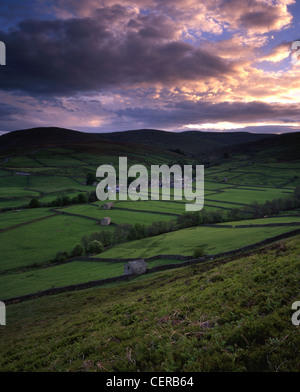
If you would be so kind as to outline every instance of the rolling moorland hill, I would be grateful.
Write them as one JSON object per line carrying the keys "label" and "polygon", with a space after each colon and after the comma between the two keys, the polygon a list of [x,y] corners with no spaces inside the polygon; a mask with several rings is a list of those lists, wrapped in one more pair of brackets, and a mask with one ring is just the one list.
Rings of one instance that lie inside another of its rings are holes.
{"label": "rolling moorland hill", "polygon": [[123,132],[105,133],[100,135],[103,139],[115,141],[132,142],[150,146],[154,146],[160,148],[166,148],[167,145],[169,150],[177,150],[189,155],[195,154],[197,155],[206,153],[213,150],[248,142],[252,142],[268,138],[272,139],[277,137],[275,135],[263,134],[257,134],[245,132],[228,132],[224,133],[220,132],[207,132],[195,131],[173,132],[168,132],[159,130],[143,129],[135,130]]}
{"label": "rolling moorland hill", "polygon": [[243,132],[230,132],[226,133],[208,132],[190,131],[178,133],[174,133],[157,130],[138,130],[122,132],[108,133],[85,133],[62,128],[50,127],[48,128],[37,128],[15,131],[5,134],[0,137],[0,151],[8,150],[12,151],[15,149],[35,147],[41,147],[63,145],[95,145],[105,144],[104,145],[116,144],[121,147],[127,145],[138,150],[143,150],[150,148],[162,150],[171,150],[187,154],[202,154],[212,150],[248,142],[252,142],[266,138],[271,139],[276,138],[276,135],[258,134],[254,134]]}
{"label": "rolling moorland hill", "polygon": [[[66,129],[54,127],[48,127],[44,128],[36,128],[25,130],[21,130],[15,131],[5,134],[0,137],[0,153],[15,154],[22,155],[26,152],[34,151],[38,149],[45,149],[57,147],[67,147],[79,148],[81,151],[85,151],[93,153],[97,151],[113,155],[123,152],[142,150],[141,146],[134,143],[127,143],[115,141],[113,142],[102,138],[99,134],[87,133]],[[155,149],[150,147],[150,153],[156,153]]]}

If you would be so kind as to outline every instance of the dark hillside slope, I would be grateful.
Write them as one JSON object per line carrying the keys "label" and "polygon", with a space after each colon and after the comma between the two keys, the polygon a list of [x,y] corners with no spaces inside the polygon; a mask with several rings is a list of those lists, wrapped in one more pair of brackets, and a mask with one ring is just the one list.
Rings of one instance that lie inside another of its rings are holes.
{"label": "dark hillside slope", "polygon": [[180,155],[166,149],[143,145],[132,142],[127,142],[115,140],[107,140],[103,138],[101,134],[86,133],[67,129],[52,127],[47,128],[37,128],[15,131],[5,134],[0,137],[0,153],[10,155],[24,155],[24,153],[40,150],[46,150],[55,147],[72,148],[79,152],[85,152],[117,156],[138,152],[148,154],[163,154],[168,156],[173,159]]}
{"label": "dark hillside slope", "polygon": [[268,158],[272,158],[278,162],[285,161],[300,160],[300,132],[294,132],[296,133],[291,133],[279,135],[275,138],[271,138],[260,140],[255,141],[250,143],[244,143],[237,146],[233,146],[227,149],[231,154],[246,154],[250,157],[254,157],[260,159]]}
{"label": "dark hillside slope", "polygon": [[267,138],[270,139],[276,139],[276,135],[254,134],[243,132],[230,132],[226,133],[216,132],[205,132],[191,131],[175,133],[157,130],[140,130],[110,133],[85,133],[68,129],[52,127],[46,128],[36,128],[16,131],[5,134],[0,137],[0,151],[19,149],[22,148],[32,148],[81,144],[91,144],[98,143],[104,144],[108,142],[143,146],[139,149],[148,148],[170,150],[181,153],[191,155],[199,155],[220,148],[247,142],[251,142]]}
{"label": "dark hillside slope", "polygon": [[34,128],[26,130],[21,130],[15,131],[5,134],[0,137],[0,150],[11,149],[23,147],[37,147],[51,145],[59,145],[89,142],[90,141],[95,138],[89,134],[85,134],[81,132],[65,129],[53,127],[47,128]]}

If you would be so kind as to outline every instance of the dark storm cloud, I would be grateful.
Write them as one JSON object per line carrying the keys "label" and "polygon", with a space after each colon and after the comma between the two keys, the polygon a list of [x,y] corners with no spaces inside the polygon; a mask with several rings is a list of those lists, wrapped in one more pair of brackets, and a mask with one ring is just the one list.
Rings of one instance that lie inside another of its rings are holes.
{"label": "dark storm cloud", "polygon": [[243,15],[239,18],[239,22],[247,28],[252,27],[258,26],[258,27],[262,26],[266,26],[267,27],[272,26],[275,22],[277,20],[278,16],[276,12],[272,12],[266,13],[265,11],[262,11],[258,12],[250,12]]}
{"label": "dark storm cloud", "polygon": [[7,51],[7,65],[0,75],[0,85],[2,90],[16,90],[29,92],[33,94],[40,93],[47,94],[68,95],[82,92],[97,91],[111,86],[130,85],[137,83],[152,83],[157,82],[166,83],[212,77],[221,78],[227,75],[233,74],[233,66],[227,61],[209,52],[186,43],[174,40],[166,43],[165,38],[170,39],[174,33],[174,27],[162,16],[149,16],[136,18],[135,25],[132,18],[128,26],[120,30],[120,24],[127,15],[130,20],[130,12],[121,6],[115,6],[97,10],[94,18],[86,18],[48,21],[28,20],[20,23],[17,30],[9,32],[0,32],[0,39],[6,43]]}
{"label": "dark storm cloud", "polygon": [[260,102],[251,102],[247,103],[239,102],[227,102],[214,104],[206,102],[202,102],[196,103],[187,101],[169,105],[164,108],[130,108],[118,111],[118,115],[128,117],[147,124],[151,126],[157,126],[160,124],[167,127],[177,126],[191,124],[216,123],[220,121],[231,122],[258,122],[262,121],[267,122],[278,121],[283,122],[288,122],[299,121],[300,117],[300,104],[289,105],[279,104],[271,104]]}
{"label": "dark storm cloud", "polygon": [[265,32],[278,29],[288,25],[291,22],[292,18],[285,5],[293,3],[293,0],[282,1],[278,1],[275,3],[265,3],[261,1],[253,0],[221,0],[219,4],[221,13],[225,18],[227,17],[230,24],[234,27],[245,28],[249,30]]}

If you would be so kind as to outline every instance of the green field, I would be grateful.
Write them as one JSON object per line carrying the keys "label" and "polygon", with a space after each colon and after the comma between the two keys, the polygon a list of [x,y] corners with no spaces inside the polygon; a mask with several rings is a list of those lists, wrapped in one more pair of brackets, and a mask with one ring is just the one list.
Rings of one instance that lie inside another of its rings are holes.
{"label": "green field", "polygon": [[60,209],[60,211],[63,211],[87,216],[99,219],[99,220],[107,216],[111,218],[112,223],[118,224],[122,224],[126,223],[129,224],[142,223],[148,225],[155,221],[164,221],[176,218],[176,216],[171,216],[157,213],[147,213],[136,211],[119,210],[117,209],[105,210],[101,208],[88,205],[79,205]]}
{"label": "green field", "polygon": [[287,163],[276,163],[240,165],[240,163],[236,164],[222,165],[219,170],[216,168],[207,169],[206,173],[207,179],[208,179],[220,182],[225,178],[227,179],[227,184],[252,185],[287,187],[292,187],[300,184],[299,174],[300,166],[298,162],[289,162]]}
{"label": "green field", "polygon": [[137,258],[154,256],[160,254],[171,254],[192,255],[194,249],[200,245],[207,244],[206,252],[209,254],[214,254],[228,251],[258,242],[266,238],[278,235],[285,232],[292,231],[292,227],[272,227],[250,228],[240,229],[201,227],[202,226],[180,230],[173,232],[118,245],[102,253],[101,257],[113,258],[114,257],[118,258],[137,257]]}
{"label": "green field", "polygon": [[46,216],[53,214],[48,208],[39,208],[37,209],[26,209],[9,211],[1,214],[0,229],[4,229],[5,228],[23,223]]}
{"label": "green field", "polygon": [[17,198],[6,198],[0,199],[0,210],[7,208],[10,208],[17,209],[20,207],[26,207],[29,203],[32,198],[33,197],[21,197]]}
{"label": "green field", "polygon": [[[26,272],[13,273],[0,275],[0,298],[1,300],[37,292],[50,288],[76,284],[123,275],[124,267],[125,262],[114,262],[92,261],[75,261],[65,264],[45,268],[33,269]],[[149,268],[160,265],[179,263],[182,261],[168,259],[159,259],[148,262]]]}
{"label": "green field", "polygon": [[47,219],[1,233],[1,260],[0,271],[29,266],[35,264],[42,264],[54,258],[57,252],[62,251],[70,252],[76,244],[80,243],[80,239],[85,235],[90,235],[95,232],[101,230],[113,230],[111,226],[103,227],[99,226],[93,221],[78,217],[59,215]]}
{"label": "green field", "polygon": [[115,203],[115,208],[126,208],[134,210],[142,210],[147,211],[160,212],[174,214],[181,214],[185,212],[185,203],[170,201],[155,201],[149,200],[147,201],[130,201],[126,202],[124,201]]}
{"label": "green field", "polygon": [[61,190],[66,189],[75,188],[79,185],[78,182],[71,178],[66,176],[30,176],[29,183],[29,188],[45,192],[53,192],[57,190]]}
{"label": "green field", "polygon": [[270,201],[276,198],[285,197],[294,193],[292,191],[286,194],[287,190],[281,190],[270,188],[265,188],[264,192],[255,190],[234,188],[236,189],[226,189],[224,192],[210,196],[209,195],[206,199],[208,203],[211,200],[216,200],[221,202],[223,201],[235,203],[240,203],[249,204],[254,201],[261,203],[265,203],[268,199]]}
{"label": "green field", "polygon": [[260,219],[255,219],[238,221],[222,223],[218,224],[219,225],[225,224],[229,224],[233,226],[242,225],[257,225],[274,224],[281,223],[279,224],[299,223],[300,225],[300,214],[299,216],[281,217],[280,216]]}
{"label": "green field", "polygon": [[25,156],[22,156],[18,157],[10,158],[7,162],[3,162],[0,164],[4,167],[17,168],[31,168],[40,167],[44,166],[40,163],[29,157]]}

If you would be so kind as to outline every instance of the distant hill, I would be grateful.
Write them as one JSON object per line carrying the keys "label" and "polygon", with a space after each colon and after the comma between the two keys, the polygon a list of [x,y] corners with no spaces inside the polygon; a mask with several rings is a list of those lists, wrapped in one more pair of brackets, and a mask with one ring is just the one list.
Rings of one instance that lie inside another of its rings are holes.
{"label": "distant hill", "polygon": [[198,155],[206,153],[219,148],[260,140],[267,138],[276,138],[277,135],[263,134],[257,134],[245,132],[206,132],[196,131],[174,132],[168,132],[159,130],[147,129],[142,129],[138,130],[135,130],[123,132],[105,133],[99,135],[104,139],[115,141],[130,142],[172,150],[177,152],[181,152],[190,155]]}
{"label": "distant hill", "polygon": [[283,161],[300,160],[300,132],[293,132],[295,133],[290,133],[278,135],[274,138],[269,138],[261,140],[257,140],[252,142],[243,143],[237,146],[232,146],[226,150],[232,155],[239,154],[244,154],[257,159],[272,158],[276,161]]}
{"label": "distant hill", "polygon": [[59,128],[55,127],[48,127],[44,128],[34,128],[25,130],[21,130],[10,132],[5,134],[0,137],[0,148],[1,150],[18,148],[23,147],[35,147],[57,145],[70,145],[80,143],[88,143],[92,142],[97,139],[97,135],[93,134],[88,134],[68,129]]}
{"label": "distant hill", "polygon": [[189,131],[178,133],[169,132],[158,130],[145,129],[110,133],[85,133],[68,129],[52,127],[46,128],[35,128],[24,130],[15,131],[5,134],[0,137],[0,150],[11,150],[23,148],[53,146],[60,145],[89,144],[99,143],[104,144],[108,142],[111,143],[129,144],[137,148],[142,149],[157,148],[187,155],[199,155],[204,154],[213,150],[229,146],[258,141],[266,138],[271,139],[276,139],[277,135],[259,134],[255,134],[244,132],[209,132]]}

